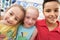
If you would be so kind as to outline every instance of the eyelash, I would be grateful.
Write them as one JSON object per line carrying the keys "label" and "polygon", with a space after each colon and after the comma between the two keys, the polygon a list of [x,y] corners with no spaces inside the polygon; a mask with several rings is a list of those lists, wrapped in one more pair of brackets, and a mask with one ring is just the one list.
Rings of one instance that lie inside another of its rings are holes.
{"label": "eyelash", "polygon": [[[25,17],[29,19],[31,17]],[[34,17],[33,20],[36,20]]]}
{"label": "eyelash", "polygon": [[14,14],[10,13],[11,16]]}
{"label": "eyelash", "polygon": [[25,17],[28,18],[29,20],[29,17]]}
{"label": "eyelash", "polygon": [[18,20],[16,17],[15,20]]}
{"label": "eyelash", "polygon": [[17,18],[14,19],[17,20]]}
{"label": "eyelash", "polygon": [[58,12],[58,10],[53,10],[56,12]]}
{"label": "eyelash", "polygon": [[52,10],[49,9],[47,10],[46,11],[46,12],[50,12]]}

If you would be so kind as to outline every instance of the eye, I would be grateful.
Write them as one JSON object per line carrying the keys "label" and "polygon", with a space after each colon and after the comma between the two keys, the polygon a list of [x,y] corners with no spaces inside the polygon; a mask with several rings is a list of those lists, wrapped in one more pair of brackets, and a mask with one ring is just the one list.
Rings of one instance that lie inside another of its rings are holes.
{"label": "eye", "polygon": [[18,20],[18,18],[15,18],[15,20]]}
{"label": "eye", "polygon": [[58,12],[58,9],[55,9],[57,10],[53,10],[56,12]]}
{"label": "eye", "polygon": [[10,13],[11,17],[13,14],[11,11]]}
{"label": "eye", "polygon": [[51,9],[46,9],[46,12],[51,12]]}
{"label": "eye", "polygon": [[28,19],[31,17],[27,16],[25,17]]}
{"label": "eye", "polygon": [[33,20],[36,20],[36,18],[33,18]]}

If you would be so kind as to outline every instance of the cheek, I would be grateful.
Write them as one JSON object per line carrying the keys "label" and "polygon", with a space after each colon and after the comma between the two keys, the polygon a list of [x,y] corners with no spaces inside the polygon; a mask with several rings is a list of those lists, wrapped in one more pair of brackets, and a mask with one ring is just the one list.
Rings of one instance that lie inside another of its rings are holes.
{"label": "cheek", "polygon": [[9,19],[9,15],[5,15],[4,18],[5,19]]}
{"label": "cheek", "polygon": [[24,23],[28,22],[28,20],[26,19],[24,19]]}
{"label": "cheek", "polygon": [[60,16],[58,15],[60,14],[56,14],[56,17]]}
{"label": "cheek", "polygon": [[49,15],[50,16],[49,14],[45,14],[44,17],[45,15],[45,19],[49,21],[50,19]]}
{"label": "cheek", "polygon": [[48,14],[44,14],[45,18],[49,18],[50,15]]}
{"label": "cheek", "polygon": [[24,21],[29,21],[29,19],[28,18],[24,18]]}
{"label": "cheek", "polygon": [[37,23],[35,22],[37,21],[33,21],[33,24]]}
{"label": "cheek", "polygon": [[13,24],[17,24],[19,22],[17,21],[13,21]]}

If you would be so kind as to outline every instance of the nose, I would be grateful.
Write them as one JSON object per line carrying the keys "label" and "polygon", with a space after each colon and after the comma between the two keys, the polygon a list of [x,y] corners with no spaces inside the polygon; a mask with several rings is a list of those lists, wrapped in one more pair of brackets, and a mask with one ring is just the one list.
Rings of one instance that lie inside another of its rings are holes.
{"label": "nose", "polygon": [[55,16],[55,12],[53,10],[50,15],[53,16]]}
{"label": "nose", "polygon": [[11,21],[15,20],[14,19],[13,15],[12,18],[11,16],[9,20]]}
{"label": "nose", "polygon": [[28,21],[30,22],[28,23],[32,23],[32,19]]}

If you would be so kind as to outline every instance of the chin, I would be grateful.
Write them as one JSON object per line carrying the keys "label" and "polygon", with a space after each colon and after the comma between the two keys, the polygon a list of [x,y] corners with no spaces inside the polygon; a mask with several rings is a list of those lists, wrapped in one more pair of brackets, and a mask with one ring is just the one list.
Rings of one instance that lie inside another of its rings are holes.
{"label": "chin", "polygon": [[32,27],[28,25],[27,28],[28,28]]}
{"label": "chin", "polygon": [[51,23],[56,23],[57,20],[56,19],[50,20],[52,19],[48,20],[50,24]]}
{"label": "chin", "polygon": [[32,26],[27,26],[29,28]]}

